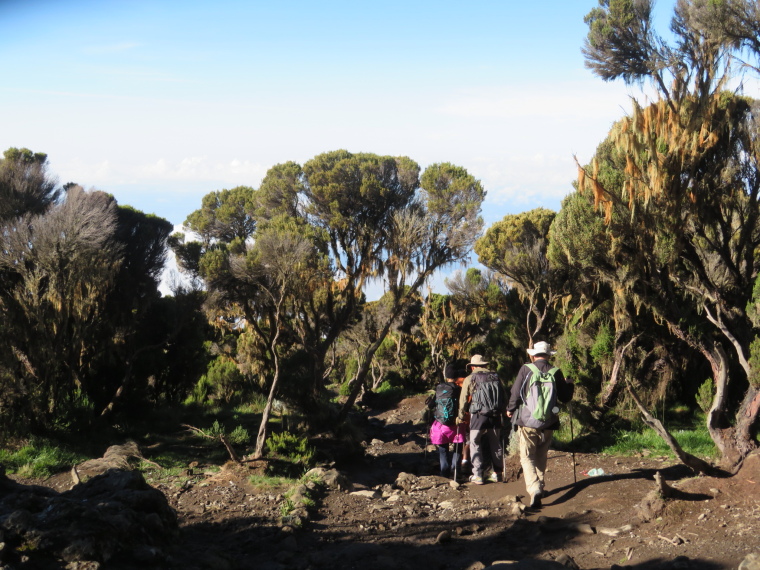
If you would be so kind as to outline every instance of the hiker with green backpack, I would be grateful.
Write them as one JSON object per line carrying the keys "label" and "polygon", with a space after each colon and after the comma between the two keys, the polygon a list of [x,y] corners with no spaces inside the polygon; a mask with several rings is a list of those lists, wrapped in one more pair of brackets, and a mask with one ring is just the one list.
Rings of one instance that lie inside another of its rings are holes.
{"label": "hiker with green backpack", "polygon": [[532,362],[523,365],[518,372],[515,383],[511,391],[507,412],[517,433],[520,451],[520,458],[527,491],[530,497],[530,507],[537,508],[541,506],[541,499],[544,494],[545,476],[548,452],[554,430],[559,428],[559,411],[558,402],[567,403],[572,399],[574,388],[573,384],[565,378],[561,370],[551,365],[548,360],[550,356],[555,354],[548,343],[541,341],[535,343],[533,347],[526,350]]}

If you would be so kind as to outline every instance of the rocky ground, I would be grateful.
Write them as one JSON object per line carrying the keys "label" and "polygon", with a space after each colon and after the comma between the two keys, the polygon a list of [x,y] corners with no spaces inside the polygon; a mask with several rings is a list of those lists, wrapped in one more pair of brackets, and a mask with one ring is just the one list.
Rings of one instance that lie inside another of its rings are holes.
{"label": "rocky ground", "polygon": [[[332,476],[330,487],[314,487],[313,500],[297,519],[282,520],[286,489],[262,490],[251,485],[249,477],[262,467],[255,462],[229,463],[219,471],[208,470],[201,456],[182,476],[156,485],[176,513],[176,529],[159,507],[164,527],[162,539],[140,543],[140,561],[121,552],[105,561],[86,563],[73,558],[57,567],[74,569],[119,568],[173,568],[222,570],[391,569],[478,569],[510,562],[512,568],[563,568],[713,569],[759,568],[760,560],[752,561],[752,554],[760,552],[760,455],[751,455],[738,475],[730,479],[694,478],[673,461],[655,457],[617,457],[575,453],[575,467],[570,453],[550,452],[547,495],[540,510],[527,509],[522,479],[484,485],[458,484],[439,476],[432,446],[426,454],[424,431],[417,423],[423,398],[410,398],[392,410],[370,415],[364,459],[327,466]],[[0,546],[0,564],[10,568],[34,568],[34,555],[4,557]],[[655,473],[661,474],[670,496],[661,502],[656,493]],[[63,476],[46,484],[61,491],[72,483]],[[9,515],[0,509],[0,526],[5,527],[6,543],[13,535],[6,525]],[[603,469],[603,476],[587,476],[590,469]],[[517,463],[510,460],[511,473],[517,475]]]}

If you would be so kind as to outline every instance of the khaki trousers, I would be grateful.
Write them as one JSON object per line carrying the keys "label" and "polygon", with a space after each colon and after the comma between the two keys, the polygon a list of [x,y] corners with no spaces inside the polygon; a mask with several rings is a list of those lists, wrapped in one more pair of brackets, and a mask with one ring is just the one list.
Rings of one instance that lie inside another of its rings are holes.
{"label": "khaki trousers", "polygon": [[518,426],[518,437],[520,452],[520,459],[528,495],[534,495],[543,491],[548,452],[553,434],[553,430],[540,430],[528,427]]}

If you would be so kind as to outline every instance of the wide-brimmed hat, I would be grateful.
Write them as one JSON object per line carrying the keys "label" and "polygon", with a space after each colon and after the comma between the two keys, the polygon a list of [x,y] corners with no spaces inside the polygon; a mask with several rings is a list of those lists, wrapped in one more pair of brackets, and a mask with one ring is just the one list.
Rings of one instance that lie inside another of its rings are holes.
{"label": "wide-brimmed hat", "polygon": [[473,355],[471,360],[468,364],[468,366],[483,366],[489,364],[489,362],[483,359],[482,355],[476,354],[474,355]]}
{"label": "wide-brimmed hat", "polygon": [[528,348],[527,353],[532,356],[543,354],[548,355],[552,355],[556,354],[556,351],[552,351],[549,343],[542,341],[540,341],[535,343],[532,349]]}

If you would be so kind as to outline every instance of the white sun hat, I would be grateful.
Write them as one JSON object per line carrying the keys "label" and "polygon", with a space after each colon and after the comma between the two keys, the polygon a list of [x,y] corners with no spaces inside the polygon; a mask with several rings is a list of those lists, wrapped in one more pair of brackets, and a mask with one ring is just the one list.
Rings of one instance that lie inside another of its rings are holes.
{"label": "white sun hat", "polygon": [[532,356],[535,356],[541,354],[552,355],[556,354],[556,351],[552,351],[549,343],[542,341],[540,341],[535,343],[533,348],[528,348],[527,353]]}

